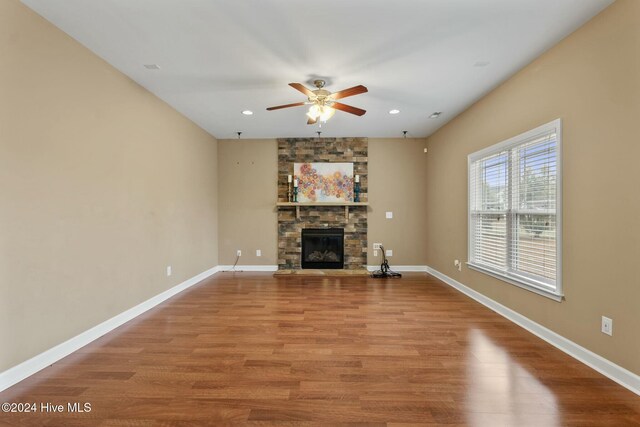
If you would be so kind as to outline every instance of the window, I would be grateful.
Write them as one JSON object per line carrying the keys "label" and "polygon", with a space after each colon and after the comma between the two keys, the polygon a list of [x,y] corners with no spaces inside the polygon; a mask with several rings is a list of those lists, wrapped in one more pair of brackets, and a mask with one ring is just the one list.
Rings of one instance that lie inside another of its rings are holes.
{"label": "window", "polygon": [[470,155],[469,162],[469,266],[506,281],[558,300],[562,298],[561,283],[561,175],[560,171],[561,123],[560,119]]}

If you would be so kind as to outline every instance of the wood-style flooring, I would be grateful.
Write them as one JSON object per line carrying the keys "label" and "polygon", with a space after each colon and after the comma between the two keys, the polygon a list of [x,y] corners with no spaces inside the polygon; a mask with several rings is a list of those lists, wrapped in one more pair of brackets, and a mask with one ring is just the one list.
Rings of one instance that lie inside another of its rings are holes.
{"label": "wood-style flooring", "polygon": [[218,273],[1,394],[0,402],[69,403],[91,403],[91,413],[0,414],[0,425],[69,426],[136,426],[253,425],[317,426],[350,425],[395,426],[432,425],[509,426],[640,426],[640,398],[507,320],[426,274],[406,274],[402,279],[382,281],[363,277],[338,277],[274,276],[269,273]]}

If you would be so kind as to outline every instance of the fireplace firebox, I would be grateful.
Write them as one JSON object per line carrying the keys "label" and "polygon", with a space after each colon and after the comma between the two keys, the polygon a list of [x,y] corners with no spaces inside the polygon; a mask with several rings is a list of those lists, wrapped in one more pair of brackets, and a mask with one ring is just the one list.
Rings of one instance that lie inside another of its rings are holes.
{"label": "fireplace firebox", "polygon": [[321,229],[311,228],[302,229],[301,260],[301,267],[304,269],[344,269],[344,228],[325,228]]}

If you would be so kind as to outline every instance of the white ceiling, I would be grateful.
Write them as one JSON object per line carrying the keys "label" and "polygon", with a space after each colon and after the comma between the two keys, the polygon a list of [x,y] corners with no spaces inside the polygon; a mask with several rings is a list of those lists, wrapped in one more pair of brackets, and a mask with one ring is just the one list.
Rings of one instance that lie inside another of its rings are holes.
{"label": "white ceiling", "polygon": [[[367,115],[359,117],[340,112],[321,128],[324,136],[398,137],[406,129],[413,138],[427,136],[610,4],[612,0],[328,0],[318,2],[286,0],[22,0],[30,7],[121,71],[168,103],[218,138],[234,138],[237,131],[243,131],[243,138],[314,136],[318,127],[306,125],[305,107],[268,112],[265,107],[305,100],[305,96],[286,85],[290,82],[310,83],[315,77],[326,77],[328,90],[335,91],[359,84],[367,85],[369,93],[343,99],[344,103],[367,109]],[[160,70],[147,70],[142,64],[159,64]],[[434,111],[444,112],[438,120],[427,118]],[[244,109],[254,110],[254,116],[241,115]],[[402,111],[397,115],[389,115],[388,111],[396,108]],[[490,62],[486,67],[474,66],[479,62]]]}

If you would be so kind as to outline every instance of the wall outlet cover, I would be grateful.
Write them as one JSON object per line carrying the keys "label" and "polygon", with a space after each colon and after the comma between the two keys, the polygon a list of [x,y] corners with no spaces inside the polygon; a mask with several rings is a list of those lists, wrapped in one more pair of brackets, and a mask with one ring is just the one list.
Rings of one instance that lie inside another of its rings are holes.
{"label": "wall outlet cover", "polygon": [[172,274],[172,268],[171,266],[167,266],[166,270],[166,274],[167,276],[171,276]]}
{"label": "wall outlet cover", "polygon": [[256,250],[256,255],[257,257],[261,257],[261,250],[259,249]]}
{"label": "wall outlet cover", "polygon": [[389,256],[393,256],[393,250],[389,249],[388,248],[385,252],[386,256],[391,257]]}
{"label": "wall outlet cover", "polygon": [[381,249],[381,245],[383,244],[379,243],[373,243],[373,248],[374,250],[378,250]]}
{"label": "wall outlet cover", "polygon": [[386,212],[386,219],[392,219],[393,217],[393,212]]}
{"label": "wall outlet cover", "polygon": [[613,326],[613,320],[607,317],[603,316],[602,315],[601,332],[610,336],[612,336],[613,332],[612,330]]}
{"label": "wall outlet cover", "polygon": [[237,255],[239,258],[242,254],[241,250],[237,250]]}

